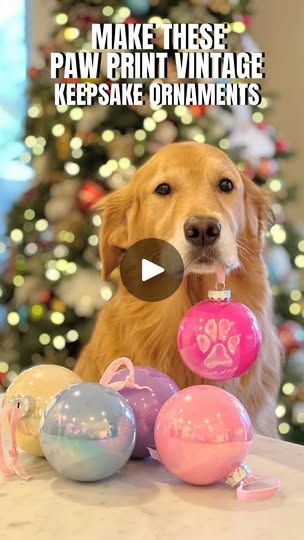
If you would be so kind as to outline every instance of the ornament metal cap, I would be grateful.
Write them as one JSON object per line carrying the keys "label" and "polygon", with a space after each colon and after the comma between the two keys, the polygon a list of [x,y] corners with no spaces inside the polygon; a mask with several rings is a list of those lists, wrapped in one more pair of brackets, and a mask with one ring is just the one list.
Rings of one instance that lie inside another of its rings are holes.
{"label": "ornament metal cap", "polygon": [[249,466],[246,464],[241,464],[240,466],[233,471],[231,473],[226,479],[226,483],[231,487],[234,488],[238,486],[247,476],[251,474],[251,470]]}
{"label": "ornament metal cap", "polygon": [[216,289],[208,291],[208,299],[213,300],[221,300],[219,301],[230,300],[231,298],[231,291],[228,289],[220,289],[216,288]]}
{"label": "ornament metal cap", "polygon": [[22,415],[22,417],[28,416],[33,412],[34,406],[34,401],[30,396],[18,394],[18,395],[13,396],[11,400],[10,401],[11,405],[16,406],[21,409]]}

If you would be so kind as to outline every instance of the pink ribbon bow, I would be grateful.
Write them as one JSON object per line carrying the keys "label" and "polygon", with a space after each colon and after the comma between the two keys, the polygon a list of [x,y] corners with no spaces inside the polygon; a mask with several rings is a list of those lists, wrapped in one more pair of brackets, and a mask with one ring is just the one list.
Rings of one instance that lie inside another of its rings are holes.
{"label": "pink ribbon bow", "polygon": [[[270,498],[276,494],[280,489],[280,480],[275,476],[265,475],[261,475],[249,473],[245,478],[236,485],[236,495],[239,500],[246,501],[251,501],[264,500]],[[156,449],[148,448],[151,458],[156,461],[163,463]],[[254,484],[263,484],[263,487],[258,487],[249,489],[245,489],[250,486],[254,486]]]}
{"label": "pink ribbon bow", "polygon": [[[240,484],[236,490],[238,500],[264,500],[269,498],[276,494],[280,489],[280,480],[275,476],[266,475],[250,474]],[[253,489],[246,489],[247,486],[251,486],[259,483],[264,484],[264,487],[260,487]]]}
{"label": "pink ribbon bow", "polygon": [[[19,402],[10,403],[10,402],[3,407],[0,413],[0,469],[4,476],[8,477],[15,474],[20,478],[27,481],[30,477],[26,472],[19,460],[19,455],[17,447],[16,434],[17,425],[23,416],[22,409]],[[4,432],[3,425],[6,418],[9,424],[9,448],[7,452],[4,437]]]}
{"label": "pink ribbon bow", "polygon": [[[113,361],[108,367],[100,379],[99,383],[108,387],[116,391],[119,391],[125,388],[134,389],[140,389],[138,390],[146,389],[152,391],[150,387],[145,386],[141,386],[135,383],[135,373],[134,366],[132,362],[129,358],[125,357],[121,357]],[[129,371],[129,374],[124,381],[111,382],[114,376],[122,365],[126,366]]]}

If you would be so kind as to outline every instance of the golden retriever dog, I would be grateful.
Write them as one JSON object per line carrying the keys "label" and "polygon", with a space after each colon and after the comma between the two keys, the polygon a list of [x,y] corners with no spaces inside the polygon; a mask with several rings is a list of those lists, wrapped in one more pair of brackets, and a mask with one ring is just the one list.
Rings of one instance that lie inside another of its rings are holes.
{"label": "golden retriever dog", "polygon": [[99,316],[91,339],[80,355],[75,370],[86,381],[97,381],[111,361],[121,356],[128,356],[135,364],[152,366],[168,374],[181,387],[202,383],[210,383],[199,378],[186,367],[177,350],[176,337],[180,321],[189,307],[207,297],[208,289],[214,288],[216,264],[225,268],[227,288],[231,289],[233,299],[246,305],[255,313],[262,331],[262,348],[258,359],[248,372],[239,378],[217,383],[238,398],[245,406],[258,433],[273,436],[277,435],[275,409],[280,377],[280,348],[273,324],[272,301],[265,265],[262,258],[263,240],[269,209],[265,193],[244,175],[222,151],[209,145],[192,142],[173,143],[162,148],[138,170],[128,185],[101,200],[102,226],[100,245],[104,279],[120,264],[123,253],[133,244],[144,238],[161,238],[176,247],[183,259],[185,270],[183,281],[177,291],[167,299],[157,302],[144,302],[132,296],[120,281],[117,293],[105,306]]}

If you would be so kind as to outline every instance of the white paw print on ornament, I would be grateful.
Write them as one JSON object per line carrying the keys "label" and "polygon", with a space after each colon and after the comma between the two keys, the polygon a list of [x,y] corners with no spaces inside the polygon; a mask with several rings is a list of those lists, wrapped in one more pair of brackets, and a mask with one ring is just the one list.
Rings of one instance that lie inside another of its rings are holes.
{"label": "white paw print on ornament", "polygon": [[196,339],[199,347],[202,352],[207,355],[204,361],[205,366],[211,369],[220,366],[225,366],[229,367],[232,366],[234,357],[238,351],[240,342],[240,334],[236,334],[230,335],[233,325],[233,323],[228,320],[223,318],[218,321],[211,319],[206,322],[204,329],[205,333],[198,335]]}

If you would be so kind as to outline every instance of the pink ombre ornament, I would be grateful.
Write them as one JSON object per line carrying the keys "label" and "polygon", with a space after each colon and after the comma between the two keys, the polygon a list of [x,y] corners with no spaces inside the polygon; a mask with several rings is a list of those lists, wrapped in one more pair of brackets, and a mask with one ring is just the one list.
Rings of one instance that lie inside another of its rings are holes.
{"label": "pink ombre ornament", "polygon": [[209,299],[192,306],[185,315],[180,325],[177,338],[179,351],[183,360],[190,370],[204,378],[211,380],[224,380],[237,377],[246,372],[255,361],[259,353],[261,344],[261,333],[255,316],[249,308],[242,304],[230,299],[230,291],[225,290],[221,291],[209,291]]}
{"label": "pink ombre ornament", "polygon": [[252,437],[252,429],[249,417],[244,407],[236,398],[220,388],[208,385],[198,385],[181,390],[170,398],[162,407],[156,420],[154,436],[158,455],[163,464],[174,474],[186,482],[198,485],[206,485],[225,479],[233,486],[239,482],[241,477],[246,477],[248,471],[243,463],[248,451]]}

